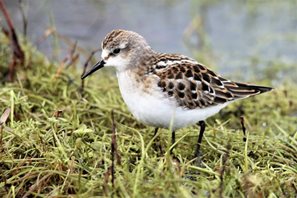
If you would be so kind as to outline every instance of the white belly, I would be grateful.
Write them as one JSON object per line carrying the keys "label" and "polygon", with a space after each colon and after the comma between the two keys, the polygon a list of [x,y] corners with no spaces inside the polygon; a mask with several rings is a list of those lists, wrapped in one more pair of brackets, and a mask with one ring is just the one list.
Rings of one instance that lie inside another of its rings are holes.
{"label": "white belly", "polygon": [[148,93],[143,91],[142,87],[137,85],[134,80],[128,72],[117,72],[119,86],[122,96],[129,109],[135,118],[140,121],[144,123],[155,127],[170,128],[174,130],[185,127],[186,126],[195,124],[200,121],[205,119],[215,114],[220,110],[228,104],[219,105],[207,108],[201,109],[195,109],[191,110],[178,107],[176,103],[173,98],[166,98],[162,92],[157,86],[153,86],[152,91]]}

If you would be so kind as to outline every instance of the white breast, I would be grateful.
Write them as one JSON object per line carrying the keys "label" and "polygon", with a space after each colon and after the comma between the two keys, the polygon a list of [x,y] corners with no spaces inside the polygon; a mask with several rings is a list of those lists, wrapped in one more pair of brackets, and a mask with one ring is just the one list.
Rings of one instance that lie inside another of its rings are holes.
{"label": "white breast", "polygon": [[191,110],[178,107],[173,97],[168,99],[157,85],[153,86],[149,93],[144,91],[142,85],[136,82],[131,72],[124,71],[126,72],[117,72],[119,86],[122,96],[129,109],[136,119],[146,124],[157,127],[170,128],[174,130],[185,127],[185,126],[192,125],[213,115],[226,106],[228,103],[224,104],[202,109],[195,109]]}

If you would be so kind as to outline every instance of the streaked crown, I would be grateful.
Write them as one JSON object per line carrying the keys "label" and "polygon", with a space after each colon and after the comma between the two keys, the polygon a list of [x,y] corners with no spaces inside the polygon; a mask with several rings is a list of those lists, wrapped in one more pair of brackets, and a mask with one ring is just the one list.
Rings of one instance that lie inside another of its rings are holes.
{"label": "streaked crown", "polygon": [[121,29],[110,31],[105,38],[102,43],[102,59],[106,62],[105,66],[115,66],[119,70],[123,70],[129,66],[136,65],[137,61],[142,57],[148,54],[153,52],[149,45],[147,43],[145,39],[140,35],[132,31],[123,30]]}

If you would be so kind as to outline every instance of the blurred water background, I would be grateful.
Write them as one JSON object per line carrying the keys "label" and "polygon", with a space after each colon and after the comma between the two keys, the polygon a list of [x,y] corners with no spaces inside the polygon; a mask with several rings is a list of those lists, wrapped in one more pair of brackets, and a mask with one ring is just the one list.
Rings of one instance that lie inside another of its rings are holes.
{"label": "blurred water background", "polygon": [[[67,45],[59,43],[59,50],[52,50],[56,46],[53,38],[41,39],[53,26],[59,34],[73,41],[78,41],[78,45],[86,49],[94,49],[99,47],[101,41],[107,33],[113,29],[120,28],[136,31],[145,37],[154,49],[161,52],[182,53],[192,57],[196,57],[200,62],[208,63],[224,74],[236,72],[243,76],[249,75],[250,67],[264,68],[269,69],[270,65],[297,65],[297,0],[248,1],[236,0],[186,0],[182,1],[176,0],[150,0],[144,1],[132,0],[22,0],[28,19],[28,27],[27,34],[31,41],[37,45],[39,49],[54,59],[61,59],[67,52]],[[16,26],[20,32],[23,26],[22,17],[19,7],[18,0],[6,0],[7,5],[13,17]],[[282,74],[295,78],[290,68],[287,72]]]}

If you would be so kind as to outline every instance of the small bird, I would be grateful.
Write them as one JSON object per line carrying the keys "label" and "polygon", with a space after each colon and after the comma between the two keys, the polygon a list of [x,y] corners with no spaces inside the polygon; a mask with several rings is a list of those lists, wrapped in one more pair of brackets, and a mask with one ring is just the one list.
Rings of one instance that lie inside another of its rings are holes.
{"label": "small bird", "polygon": [[205,129],[205,120],[209,117],[217,113],[223,108],[234,101],[263,93],[271,90],[271,87],[260,86],[236,82],[222,77],[195,60],[186,56],[178,54],[174,54],[160,53],[153,50],[142,36],[135,32],[121,29],[116,29],[107,34],[101,45],[102,48],[101,61],[94,65],[91,70],[81,76],[82,80],[101,68],[111,66],[115,67],[121,94],[130,111],[136,119],[145,124],[155,127],[155,136],[159,128],[166,128],[171,129],[172,135],[172,144],[175,144],[175,131],[179,129],[187,126],[196,124],[200,125],[200,130],[195,153],[195,157],[200,158],[200,147]]}

